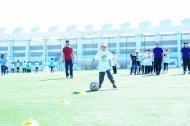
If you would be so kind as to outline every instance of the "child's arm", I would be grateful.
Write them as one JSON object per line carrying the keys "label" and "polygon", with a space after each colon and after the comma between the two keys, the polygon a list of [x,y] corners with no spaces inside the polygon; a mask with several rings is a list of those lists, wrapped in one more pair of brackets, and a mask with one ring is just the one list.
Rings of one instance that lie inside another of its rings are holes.
{"label": "child's arm", "polygon": [[93,59],[90,65],[90,67],[91,69],[95,61],[95,59]]}

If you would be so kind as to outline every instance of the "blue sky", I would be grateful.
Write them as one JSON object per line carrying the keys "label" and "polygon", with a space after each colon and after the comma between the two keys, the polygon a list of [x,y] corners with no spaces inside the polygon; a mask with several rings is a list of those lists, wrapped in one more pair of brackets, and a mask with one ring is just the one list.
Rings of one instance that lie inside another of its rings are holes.
{"label": "blue sky", "polygon": [[0,27],[4,27],[7,28],[7,32],[11,32],[15,27],[23,27],[25,28],[24,32],[29,32],[32,27],[39,26],[41,27],[41,31],[47,31],[48,28],[52,26],[59,26],[59,30],[62,31],[69,25],[77,25],[79,30],[83,30],[85,25],[94,25],[96,29],[100,29],[103,24],[109,23],[113,24],[114,28],[119,28],[120,24],[130,22],[133,27],[138,27],[138,23],[146,20],[152,21],[152,25],[158,26],[160,21],[167,19],[172,19],[174,25],[179,25],[181,19],[190,17],[189,8],[190,3],[189,0],[0,0]]}

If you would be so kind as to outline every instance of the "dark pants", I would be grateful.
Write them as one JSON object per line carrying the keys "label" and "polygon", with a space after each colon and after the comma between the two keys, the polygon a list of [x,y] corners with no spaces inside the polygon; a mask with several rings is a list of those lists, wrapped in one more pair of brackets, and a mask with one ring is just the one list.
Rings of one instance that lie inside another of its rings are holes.
{"label": "dark pants", "polygon": [[137,73],[140,74],[141,70],[141,65],[140,61],[137,61]]}
{"label": "dark pants", "polygon": [[53,73],[54,71],[54,67],[50,67],[50,72]]}
{"label": "dark pants", "polygon": [[185,73],[187,70],[187,66],[188,68],[189,73],[190,71],[190,58],[183,58],[183,69]]}
{"label": "dark pants", "polygon": [[142,65],[142,74],[145,74],[145,65]]}
{"label": "dark pants", "polygon": [[[65,60],[65,67],[66,77],[68,77],[70,75],[72,78],[73,76],[73,61],[71,60]],[[70,74],[69,74],[68,70],[69,70],[70,67]]]}
{"label": "dark pants", "polygon": [[23,68],[23,73],[26,73],[26,68]]}
{"label": "dark pants", "polygon": [[2,65],[1,68],[1,75],[5,75],[6,73],[6,66]]}
{"label": "dark pants", "polygon": [[150,74],[151,72],[151,67],[153,66],[145,66],[145,74]]}
{"label": "dark pants", "polygon": [[159,75],[161,71],[162,62],[162,58],[154,58],[155,67],[156,73],[157,74]]}
{"label": "dark pants", "polygon": [[14,73],[14,69],[12,67],[11,69],[11,73]]}
{"label": "dark pants", "polygon": [[134,71],[135,76],[136,75],[137,69],[137,61],[132,61],[131,71],[130,73],[131,75]]}
{"label": "dark pants", "polygon": [[112,66],[113,70],[113,73],[116,74],[117,74],[117,67],[116,66]]}
{"label": "dark pants", "polygon": [[104,80],[105,73],[107,74],[107,76],[112,84],[116,83],[115,82],[111,73],[110,70],[108,70],[105,72],[99,72],[99,84],[102,84]]}
{"label": "dark pants", "polygon": [[168,63],[164,63],[164,71],[168,71]]}
{"label": "dark pants", "polygon": [[35,67],[35,71],[37,74],[38,70],[38,67]]}
{"label": "dark pants", "polygon": [[19,67],[16,67],[17,71],[18,74],[20,69]]}
{"label": "dark pants", "polygon": [[155,73],[156,69],[155,71],[155,64],[156,63],[152,62],[151,71],[151,73]]}

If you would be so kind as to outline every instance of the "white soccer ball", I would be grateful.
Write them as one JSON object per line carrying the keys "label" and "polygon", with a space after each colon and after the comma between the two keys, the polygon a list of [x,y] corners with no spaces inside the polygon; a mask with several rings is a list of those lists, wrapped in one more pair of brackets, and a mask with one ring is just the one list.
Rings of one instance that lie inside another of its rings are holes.
{"label": "white soccer ball", "polygon": [[90,85],[90,90],[93,91],[97,91],[99,88],[99,83],[95,82],[92,82]]}

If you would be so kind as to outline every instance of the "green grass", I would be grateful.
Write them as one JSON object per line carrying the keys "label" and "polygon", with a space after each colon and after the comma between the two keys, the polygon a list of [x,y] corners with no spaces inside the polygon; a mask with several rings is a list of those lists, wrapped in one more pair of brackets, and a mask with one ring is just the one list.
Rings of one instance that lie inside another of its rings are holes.
{"label": "green grass", "polygon": [[[79,94],[75,95],[71,94],[75,91],[88,90],[90,82],[98,80],[98,71],[79,71],[75,72],[75,79],[64,79],[64,72],[57,72],[53,74],[46,73],[18,74],[10,74],[0,78],[0,126],[21,126],[22,122],[29,118],[33,118],[42,126],[190,126],[190,75],[180,75],[181,69],[177,69],[173,70],[170,70],[169,74],[158,76],[128,76],[129,71],[121,70],[118,75],[113,75],[119,87],[117,90],[114,90],[106,77],[103,87],[100,91],[87,93],[86,95]],[[60,101],[65,98],[71,102],[71,104],[66,106],[61,106]]]}

